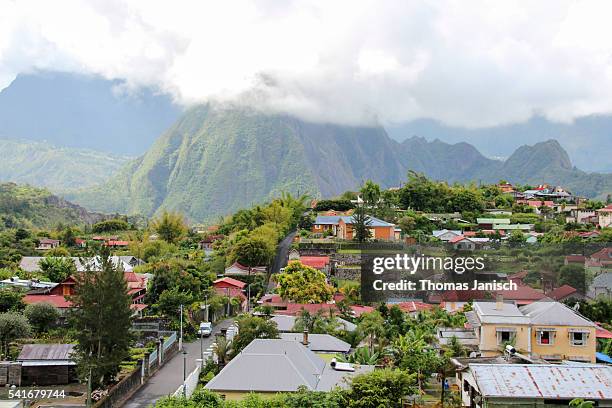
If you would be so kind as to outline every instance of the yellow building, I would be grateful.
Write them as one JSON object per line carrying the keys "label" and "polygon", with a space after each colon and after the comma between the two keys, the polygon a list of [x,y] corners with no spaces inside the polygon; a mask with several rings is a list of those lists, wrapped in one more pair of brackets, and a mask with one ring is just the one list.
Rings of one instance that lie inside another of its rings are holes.
{"label": "yellow building", "polygon": [[507,344],[511,344],[521,353],[531,357],[535,357],[551,361],[570,360],[574,361],[595,362],[596,342],[596,328],[595,324],[561,303],[549,300],[543,300],[518,308],[514,303],[499,301],[493,302],[474,302],[473,311],[468,313],[468,318],[474,329],[479,342],[479,348],[482,355],[488,357],[501,354]]}

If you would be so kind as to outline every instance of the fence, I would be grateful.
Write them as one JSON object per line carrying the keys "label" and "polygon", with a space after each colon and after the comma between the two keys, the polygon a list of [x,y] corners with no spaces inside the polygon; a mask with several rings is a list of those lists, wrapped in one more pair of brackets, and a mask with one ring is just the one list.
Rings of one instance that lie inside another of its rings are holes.
{"label": "fence", "polygon": [[92,408],[111,408],[120,406],[120,402],[139,388],[142,382],[142,376],[143,372],[141,363],[139,363],[134,371],[110,389],[108,393],[99,401],[94,404]]}
{"label": "fence", "polygon": [[158,362],[158,351],[156,350],[150,354],[148,363],[149,369],[154,368],[152,367],[157,366]]}
{"label": "fence", "polygon": [[177,397],[183,395],[183,390],[186,389],[185,396],[190,397],[196,389],[199,382],[199,377],[201,370],[201,366],[202,365],[198,364],[195,370],[188,376],[183,384],[174,392],[173,396]]}
{"label": "fence", "polygon": [[163,351],[165,352],[175,343],[177,339],[177,335],[176,332],[172,332],[174,333],[164,341],[163,346]]}
{"label": "fence", "polygon": [[158,343],[158,348],[148,356],[148,360],[144,360],[144,367],[143,360],[139,361],[136,369],[109,390],[109,392],[99,401],[94,404],[94,408],[106,408],[119,407],[132,395],[160,368],[159,361],[159,353],[162,352],[162,365],[173,357],[177,349],[176,345],[177,339],[176,332],[174,332],[162,343]]}

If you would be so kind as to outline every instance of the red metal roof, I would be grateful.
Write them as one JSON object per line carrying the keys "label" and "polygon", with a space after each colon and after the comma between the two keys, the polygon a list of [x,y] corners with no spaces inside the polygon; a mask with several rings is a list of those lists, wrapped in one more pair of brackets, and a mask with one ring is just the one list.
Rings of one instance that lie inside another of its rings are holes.
{"label": "red metal roof", "polygon": [[321,269],[328,265],[330,261],[328,256],[300,256],[299,261],[304,265],[306,265],[317,269]]}
{"label": "red metal roof", "polygon": [[540,291],[537,290],[526,285],[518,285],[518,288],[515,290],[505,290],[493,292],[496,294],[501,294],[504,299],[512,300],[516,301],[517,304],[522,305],[528,304],[546,297],[546,295]]}
{"label": "red metal roof", "polygon": [[130,242],[126,241],[114,240],[110,240],[105,243],[106,246],[128,246]]}
{"label": "red metal roof", "polygon": [[459,236],[454,237],[448,242],[452,243],[456,243],[461,241],[465,239],[466,239],[463,235],[459,235]]}
{"label": "red metal roof", "polygon": [[[399,307],[403,312],[411,313],[425,310],[429,310],[433,308],[433,305],[421,302],[415,301],[409,301],[405,302],[394,304]],[[387,305],[390,307],[395,306],[392,304]]]}
{"label": "red metal roof", "polygon": [[131,304],[130,307],[131,310],[140,311],[148,307],[148,305],[146,304],[138,303],[134,303],[136,304]]}
{"label": "red metal roof", "polygon": [[561,300],[577,292],[577,289],[576,289],[569,285],[566,284],[562,286],[555,289],[547,294],[547,296],[555,300]]}
{"label": "red metal roof", "polygon": [[72,302],[66,300],[64,296],[60,295],[25,295],[23,298],[23,302],[27,304],[45,303],[49,303],[57,308],[72,308]]}
{"label": "red metal roof", "polygon": [[246,283],[236,279],[234,279],[230,277],[224,277],[214,281],[213,284],[214,285],[221,283],[226,283],[232,286],[242,289],[246,286]]}
{"label": "red metal roof", "polygon": [[612,332],[609,331],[598,325],[597,324],[596,331],[596,336],[597,338],[612,339]]}
{"label": "red metal roof", "polygon": [[565,257],[565,261],[569,263],[584,263],[585,261],[585,256],[581,255],[568,255]]}

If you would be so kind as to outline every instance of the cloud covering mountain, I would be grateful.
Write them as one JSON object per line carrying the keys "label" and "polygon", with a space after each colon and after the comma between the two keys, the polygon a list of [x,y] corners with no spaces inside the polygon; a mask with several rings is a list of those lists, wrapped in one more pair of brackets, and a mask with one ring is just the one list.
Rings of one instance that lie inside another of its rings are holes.
{"label": "cloud covering mountain", "polygon": [[568,121],[582,115],[609,112],[612,105],[612,81],[609,16],[612,6],[609,2],[557,0],[532,2],[443,1],[325,1],[317,0],[278,2],[264,0],[224,2],[203,1],[165,2],[144,2],[59,0],[51,2],[1,0],[0,5],[0,88],[6,87],[17,74],[45,68],[98,75],[122,81],[128,91],[147,85],[173,96],[177,102],[188,105],[211,100],[239,102],[274,112],[285,112],[303,119],[357,125],[401,122],[426,116],[451,125],[478,127],[525,120],[535,112],[556,120]]}

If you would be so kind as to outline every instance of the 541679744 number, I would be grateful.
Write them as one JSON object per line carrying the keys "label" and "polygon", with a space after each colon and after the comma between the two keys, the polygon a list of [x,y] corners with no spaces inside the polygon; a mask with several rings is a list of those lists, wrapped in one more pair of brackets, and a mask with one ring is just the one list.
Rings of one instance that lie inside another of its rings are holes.
{"label": "541679744 number", "polygon": [[8,399],[38,399],[61,398],[65,398],[66,394],[65,390],[57,389],[8,389]]}

